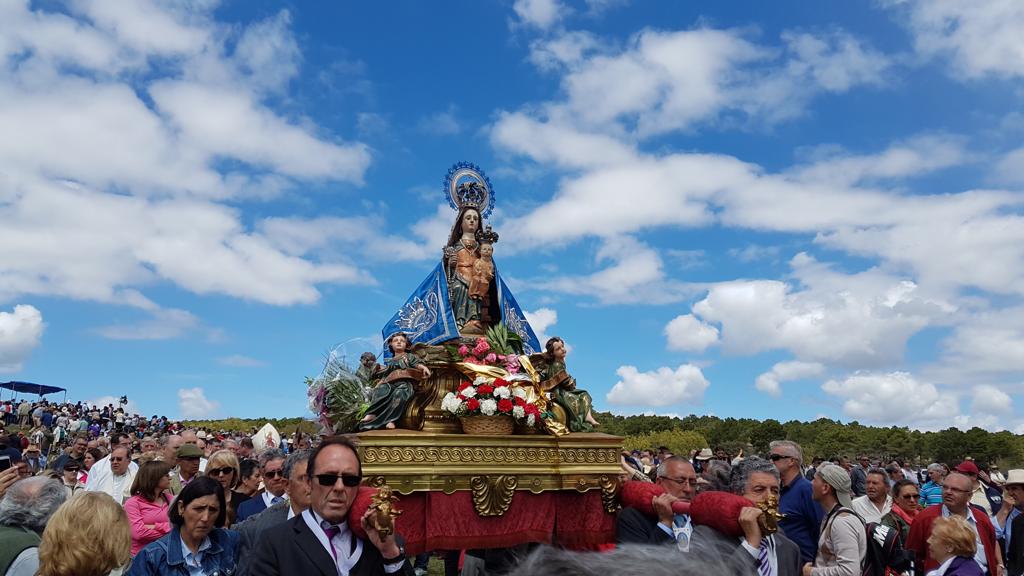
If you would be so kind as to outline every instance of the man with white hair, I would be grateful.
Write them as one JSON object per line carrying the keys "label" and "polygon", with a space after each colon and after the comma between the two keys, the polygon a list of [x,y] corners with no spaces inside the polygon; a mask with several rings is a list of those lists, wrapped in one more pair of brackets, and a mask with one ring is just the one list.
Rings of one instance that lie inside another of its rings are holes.
{"label": "man with white hair", "polygon": [[779,510],[784,516],[779,525],[789,538],[800,547],[802,562],[812,562],[816,557],[818,545],[817,541],[821,523],[824,513],[812,497],[812,483],[802,475],[802,449],[798,443],[786,440],[778,440],[770,443],[770,454],[769,458],[778,470],[781,480]]}
{"label": "man with white hair", "polygon": [[38,569],[38,548],[42,534],[50,517],[65,502],[65,490],[59,481],[45,476],[39,476],[21,480],[10,487],[0,502],[0,574],[7,576],[34,576]]}

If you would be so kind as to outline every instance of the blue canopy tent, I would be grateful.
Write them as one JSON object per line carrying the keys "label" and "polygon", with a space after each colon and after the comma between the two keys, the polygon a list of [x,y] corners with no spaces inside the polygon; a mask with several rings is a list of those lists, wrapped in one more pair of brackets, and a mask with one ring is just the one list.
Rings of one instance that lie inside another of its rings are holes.
{"label": "blue canopy tent", "polygon": [[24,393],[35,394],[42,396],[58,392],[65,392],[65,400],[66,398],[66,388],[20,381],[10,381],[5,383],[0,383],[0,389],[6,389],[18,393]]}

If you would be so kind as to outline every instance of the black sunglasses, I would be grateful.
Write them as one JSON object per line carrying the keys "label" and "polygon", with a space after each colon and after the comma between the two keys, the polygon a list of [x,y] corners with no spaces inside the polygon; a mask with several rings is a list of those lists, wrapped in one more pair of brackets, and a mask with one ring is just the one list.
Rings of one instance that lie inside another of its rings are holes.
{"label": "black sunglasses", "polygon": [[220,468],[208,469],[206,473],[209,476],[213,476],[226,475],[230,474],[234,472],[234,468],[229,466]]}
{"label": "black sunglasses", "polygon": [[774,462],[782,459],[789,458],[794,458],[791,456],[784,455],[778,454],[774,454],[774,453],[769,456],[770,460]]}
{"label": "black sunglasses", "polygon": [[284,477],[284,473],[283,470],[275,470],[273,471],[268,471],[263,473],[263,477],[272,479],[279,477]]}
{"label": "black sunglasses", "polygon": [[355,475],[319,474],[314,476],[321,486],[334,486],[340,477],[345,487],[355,487],[360,485],[362,479],[361,476]]}

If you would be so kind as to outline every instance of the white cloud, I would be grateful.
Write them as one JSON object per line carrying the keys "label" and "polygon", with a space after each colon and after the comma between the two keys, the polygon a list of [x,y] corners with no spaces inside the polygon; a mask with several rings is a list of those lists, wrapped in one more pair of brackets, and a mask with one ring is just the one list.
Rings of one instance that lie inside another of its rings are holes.
{"label": "white cloud", "polygon": [[616,373],[621,378],[612,388],[606,396],[608,402],[619,405],[645,406],[657,408],[681,403],[696,404],[701,402],[705,391],[709,385],[700,368],[691,364],[682,364],[674,370],[668,367],[661,367],[654,371],[646,372],[639,372],[636,367],[627,365],[619,368]]}
{"label": "white cloud", "polygon": [[458,118],[458,109],[452,104],[447,110],[440,112],[436,112],[420,119],[418,126],[421,131],[441,136],[447,136],[459,134],[463,130]]}
{"label": "white cloud", "polygon": [[106,338],[117,340],[163,340],[177,338],[198,327],[200,323],[198,317],[184,310],[176,309],[159,309],[150,311],[151,318],[134,324],[117,324],[98,328],[97,332]]}
{"label": "white cloud", "polygon": [[795,167],[788,172],[789,177],[808,182],[821,182],[829,185],[844,184],[855,184],[867,181],[904,178],[924,175],[945,168],[962,164],[969,156],[965,150],[963,138],[947,135],[926,134],[916,136],[904,141],[891,144],[886,150],[875,154],[845,154],[833,148],[826,151],[826,155],[816,158],[813,163]]}
{"label": "white cloud", "polygon": [[267,365],[267,362],[243,355],[237,354],[218,358],[217,361],[220,365],[235,367],[262,367]]}
{"label": "white cloud", "polygon": [[697,288],[666,278],[663,262],[657,251],[631,237],[608,238],[601,246],[596,255],[595,264],[610,263],[607,267],[587,275],[565,275],[533,280],[530,285],[539,288],[568,294],[592,296],[603,304],[624,303],[663,303],[676,302],[695,292]]}
{"label": "white cloud", "polygon": [[41,312],[32,305],[15,305],[12,312],[0,311],[0,372],[19,372],[31,353],[39,345],[45,326]]}
{"label": "white cloud", "polygon": [[[263,235],[248,230],[239,211],[221,202],[270,197],[308,180],[360,184],[371,158],[365,144],[345,141],[297,114],[284,117],[269,106],[266,93],[284,90],[302,62],[286,11],[248,25],[225,26],[213,21],[214,2],[158,4],[147,0],[132,3],[72,1],[66,14],[19,1],[0,5],[0,154],[0,218],[9,224],[0,229],[0,298],[39,294],[129,304],[124,295],[163,280],[198,294],[218,293],[275,304],[310,303],[319,298],[319,283],[372,283],[367,273],[341,259],[315,259],[309,254],[288,254]],[[104,328],[113,337],[166,337],[168,329],[153,324],[131,327]],[[194,321],[185,311],[165,311],[179,331]]]}
{"label": "white cloud", "polygon": [[956,0],[905,0],[889,4],[905,11],[911,16],[906,22],[913,35],[917,52],[927,56],[940,55],[951,59],[954,73],[959,78],[974,79],[990,75],[1009,78],[1024,76],[1024,37],[1019,33],[1024,27],[1024,4],[1010,0],[983,0],[967,3]]}
{"label": "white cloud", "polygon": [[1013,405],[1011,397],[1004,391],[992,385],[982,384],[974,387],[974,391],[972,396],[971,413],[1005,415],[1013,412]]}
{"label": "white cloud", "polygon": [[761,391],[777,397],[781,396],[781,383],[788,381],[805,379],[822,375],[826,368],[821,364],[796,361],[776,363],[769,372],[762,373],[755,379],[755,387]]}
{"label": "white cloud", "polygon": [[951,426],[954,418],[960,414],[959,403],[956,396],[947,392],[940,392],[933,384],[919,381],[907,372],[875,373],[856,373],[842,380],[830,380],[821,386],[826,393],[843,400],[843,412],[848,417],[867,422],[888,425],[908,425],[933,428]]}
{"label": "white cloud", "polygon": [[193,388],[182,388],[177,391],[179,412],[182,418],[189,419],[195,419],[213,416],[220,409],[220,403],[206,398],[203,388],[199,387]]}
{"label": "white cloud", "polygon": [[279,90],[285,88],[290,80],[298,74],[301,54],[298,44],[290,30],[291,16],[287,10],[282,10],[275,15],[247,26],[235,46],[234,59],[242,73],[257,87],[272,90]]}
{"label": "white cloud", "polygon": [[550,337],[548,330],[556,324],[558,319],[557,311],[551,308],[543,307],[531,312],[524,310],[527,321],[537,336],[540,344],[542,348]]}
{"label": "white cloud", "polygon": [[1024,185],[1024,148],[1018,148],[1004,155],[998,162],[994,168],[994,180],[1000,183],[1012,185]]}
{"label": "white cloud", "polygon": [[567,7],[558,0],[516,0],[513,5],[513,9],[521,23],[545,30],[550,28],[561,20],[566,15]]}
{"label": "white cloud", "polygon": [[787,283],[771,280],[735,281],[716,284],[709,291],[707,297],[693,305],[693,313],[704,321],[721,324],[721,344],[725,353],[749,355],[768,350],[787,349],[802,361],[858,367],[891,365],[900,362],[908,338],[931,323],[939,321],[952,311],[949,303],[928,298],[916,284],[873,270],[851,275],[839,273],[803,254],[798,254],[792,261],[793,273],[803,286],[800,290]]}
{"label": "white cloud", "polygon": [[[85,405],[100,407],[112,405],[116,408],[120,405],[120,397],[116,397],[111,395],[106,395],[87,400],[82,403]],[[145,414],[134,400],[129,396],[127,404],[123,405],[128,414]]]}
{"label": "white cloud", "polygon": [[718,329],[703,322],[690,314],[678,316],[669,322],[664,329],[668,341],[667,345],[670,350],[687,351],[702,353],[710,346],[717,344],[719,334]]}
{"label": "white cloud", "polygon": [[931,367],[933,377],[953,385],[968,386],[980,380],[999,379],[1019,379],[1019,374],[1024,373],[1024,307],[1019,306],[986,310],[977,310],[961,319],[952,332],[941,344],[943,352],[935,366]]}
{"label": "white cloud", "polygon": [[538,69],[551,71],[560,69],[564,67],[574,67],[583,62],[584,58],[594,51],[602,49],[602,41],[596,36],[586,31],[571,31],[551,39],[542,39],[533,41],[530,46],[530,60]]}

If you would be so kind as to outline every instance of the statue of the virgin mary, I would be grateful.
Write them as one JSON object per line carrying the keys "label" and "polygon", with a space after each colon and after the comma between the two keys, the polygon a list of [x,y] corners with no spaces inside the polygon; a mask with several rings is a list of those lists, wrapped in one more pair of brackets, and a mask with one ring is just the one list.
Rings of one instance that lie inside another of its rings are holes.
{"label": "statue of the virgin mary", "polygon": [[470,163],[459,162],[449,170],[444,180],[444,190],[450,206],[458,212],[440,262],[414,293],[382,330],[385,343],[394,333],[401,332],[407,335],[411,344],[437,344],[464,336],[469,337],[482,336],[488,327],[502,322],[522,339],[525,354],[540,352],[540,345],[523,312],[498,272],[497,266],[493,266],[493,281],[474,283],[474,275],[482,258],[486,261],[487,247],[497,242],[499,235],[483,223],[494,207],[494,193],[489,180],[478,167]]}

